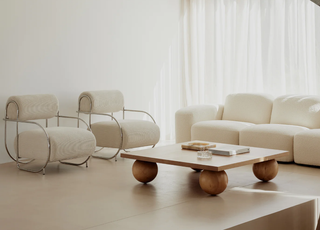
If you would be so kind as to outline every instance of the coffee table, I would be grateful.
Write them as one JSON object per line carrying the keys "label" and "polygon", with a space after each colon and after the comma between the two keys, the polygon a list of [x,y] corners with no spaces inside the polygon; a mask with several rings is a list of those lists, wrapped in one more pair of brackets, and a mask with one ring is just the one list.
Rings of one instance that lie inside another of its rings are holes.
{"label": "coffee table", "polygon": [[[197,171],[202,171],[199,178],[199,183],[202,189],[207,193],[212,195],[216,195],[222,192],[226,189],[228,182],[228,177],[225,170],[250,164],[253,164],[253,171],[256,177],[261,180],[266,182],[273,179],[278,174],[278,162],[274,159],[288,155],[288,151],[262,148],[250,147],[250,152],[231,156],[212,155],[212,159],[197,159],[197,151],[181,149],[181,145],[186,143],[180,143],[176,144],[147,149],[131,152],[121,153],[121,157],[136,160],[132,167],[132,173],[137,180],[143,183],[147,183],[153,180],[156,176],[158,172],[157,163],[160,163],[185,167],[189,167]],[[214,143],[219,147],[220,143]]]}

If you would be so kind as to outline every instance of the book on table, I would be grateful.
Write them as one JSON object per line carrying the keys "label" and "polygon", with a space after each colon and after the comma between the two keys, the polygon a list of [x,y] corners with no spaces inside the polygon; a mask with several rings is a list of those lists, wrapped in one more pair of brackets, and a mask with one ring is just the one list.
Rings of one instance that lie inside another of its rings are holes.
{"label": "book on table", "polygon": [[182,149],[192,150],[196,150],[200,151],[202,150],[204,151],[209,149],[210,148],[216,147],[216,144],[210,142],[200,141],[191,141],[193,142],[189,142],[181,145]]}
{"label": "book on table", "polygon": [[250,148],[245,146],[231,145],[220,145],[214,148],[210,148],[208,149],[212,154],[225,155],[229,156],[239,154],[246,153],[250,152]]}

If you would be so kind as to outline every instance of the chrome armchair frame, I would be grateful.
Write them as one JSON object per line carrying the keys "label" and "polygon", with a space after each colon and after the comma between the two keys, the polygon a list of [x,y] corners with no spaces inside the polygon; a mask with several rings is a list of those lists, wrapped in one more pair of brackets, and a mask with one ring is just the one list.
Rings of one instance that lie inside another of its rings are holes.
{"label": "chrome armchair frame", "polygon": [[[92,112],[92,103],[91,98],[86,95],[84,95],[79,98],[78,106],[78,110],[77,113],[79,118],[80,114],[80,113],[85,114],[89,116],[89,126],[91,129],[92,121],[92,115],[96,115],[107,116],[111,118],[112,121],[113,119],[116,123],[118,127],[120,132],[120,136],[121,140],[118,149],[115,154],[110,157],[98,156],[94,156],[93,154],[93,157],[103,159],[109,160],[110,159],[115,158],[115,161],[117,161],[117,156],[121,150],[123,150],[127,152],[127,150],[123,148],[123,133],[122,128],[120,124],[117,119],[113,116],[113,113],[110,114],[106,113],[96,113]],[[81,101],[83,98],[87,98],[90,103],[90,111],[88,112],[81,112],[80,109],[80,105]],[[125,112],[133,112],[144,113],[148,115],[156,125],[155,119],[148,113],[146,111],[140,110],[125,109],[125,107],[124,106],[122,110],[123,112],[123,119],[125,119]],[[101,149],[95,151],[95,153],[96,153],[102,150],[105,147],[101,147]],[[156,146],[154,145],[151,147],[153,148]],[[78,121],[78,125],[79,127],[79,123]]]}
{"label": "chrome armchair frame", "polygon": [[[43,172],[43,175],[45,175],[45,169],[50,160],[51,152],[51,148],[50,137],[43,126],[36,122],[32,121],[20,121],[19,118],[19,108],[18,104],[14,101],[11,101],[7,103],[6,108],[6,114],[4,119],[5,123],[5,132],[4,137],[5,147],[8,154],[12,160],[16,162],[18,170],[19,169],[25,171],[36,173]],[[34,170],[28,169],[21,167],[21,164],[26,164],[30,163],[36,159],[33,159],[21,160],[21,157],[19,155],[19,123],[31,124],[40,127],[46,137],[47,141],[48,151],[48,156],[43,166],[38,170]],[[17,140],[16,153],[16,157],[15,159],[11,153],[10,152],[7,143],[7,122],[16,122],[16,136]],[[14,120],[9,119],[7,114],[8,106],[12,103],[14,103],[17,109],[17,118],[18,119]],[[60,118],[75,119],[79,120],[78,121],[78,128],[79,126],[79,121],[82,121],[87,127],[91,132],[91,129],[89,125],[82,119],[78,117],[64,116],[59,115],[59,111],[55,117],[57,117],[57,125],[59,128],[59,122]],[[75,163],[60,161],[58,162],[65,164],[78,166],[83,164],[86,163],[86,167],[88,167],[88,161],[90,158],[90,156],[80,163]],[[44,119],[46,120],[46,128],[48,128],[48,119]]]}

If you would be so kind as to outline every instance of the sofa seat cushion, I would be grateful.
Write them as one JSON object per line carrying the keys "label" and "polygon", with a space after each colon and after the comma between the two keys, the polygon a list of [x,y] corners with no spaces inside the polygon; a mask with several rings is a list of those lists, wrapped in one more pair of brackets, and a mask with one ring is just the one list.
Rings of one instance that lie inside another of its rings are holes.
{"label": "sofa seat cushion", "polygon": [[[49,137],[50,143],[51,153],[49,162],[52,162],[60,160],[67,160],[76,158],[87,157],[93,154],[95,150],[96,145],[96,141],[94,135],[89,131],[85,129],[68,127],[50,127],[45,129]],[[43,160],[47,159],[49,154],[48,141],[47,137],[44,132],[40,129],[24,131],[19,134],[19,153],[20,157],[27,158]],[[15,138],[15,151],[17,152],[16,144],[17,142],[17,138]]]}
{"label": "sofa seat cushion", "polygon": [[302,164],[317,166],[320,166],[320,152],[319,148],[320,144],[319,139],[320,141],[320,129],[315,129],[311,130],[307,130],[302,132],[297,133],[294,137],[294,159],[295,163]]}
{"label": "sofa seat cushion", "polygon": [[239,140],[239,144],[242,145],[255,147],[268,148],[273,149],[286,150],[289,152],[289,156],[283,157],[276,160],[286,162],[291,162],[294,160],[293,147],[294,135],[298,133],[309,129],[301,126],[288,125],[278,124],[261,124],[259,125],[251,126],[244,129],[240,131]]}
{"label": "sofa seat cushion", "polygon": [[[131,120],[120,120],[118,121],[122,129],[123,135],[123,140],[122,147],[123,149],[154,145],[157,144],[160,138],[160,130],[158,126],[154,123],[149,121],[143,120]],[[115,121],[103,121],[94,123],[91,127],[92,131],[96,138],[97,146],[102,147],[119,148],[121,141],[120,131],[119,127]]]}
{"label": "sofa seat cushion", "polygon": [[254,123],[243,122],[224,120],[212,120],[210,121],[205,121],[199,122],[193,125],[191,129],[191,140],[199,140],[215,142],[220,143],[234,144],[239,145],[239,131],[249,126],[254,126]]}

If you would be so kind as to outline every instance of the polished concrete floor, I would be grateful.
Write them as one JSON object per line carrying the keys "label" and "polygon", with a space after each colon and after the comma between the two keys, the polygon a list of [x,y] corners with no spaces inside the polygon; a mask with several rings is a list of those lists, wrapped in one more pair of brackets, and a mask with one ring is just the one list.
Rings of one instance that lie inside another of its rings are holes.
{"label": "polished concrete floor", "polygon": [[[113,160],[104,160],[92,158],[89,163],[89,168],[82,166],[72,166],[56,163],[52,163],[47,166],[46,175],[39,173],[30,173],[18,170],[14,163],[0,164],[0,230],[17,229],[44,229],[48,230],[53,229],[80,230],[127,229],[211,229],[214,224],[207,214],[212,208],[213,202],[220,203],[228,200],[228,195],[235,193],[234,188],[252,190],[295,194],[303,197],[312,196],[320,196],[320,168],[306,167],[293,164],[280,164],[279,172],[276,178],[270,182],[266,183],[259,182],[252,173],[251,166],[246,166],[227,170],[229,181],[226,191],[217,196],[210,196],[201,190],[198,182],[199,174],[188,168],[159,164],[159,172],[154,181],[146,185],[137,182],[132,175],[131,170],[133,160],[120,158],[117,162]],[[259,204],[250,204],[255,206],[255,212],[259,212]]]}

